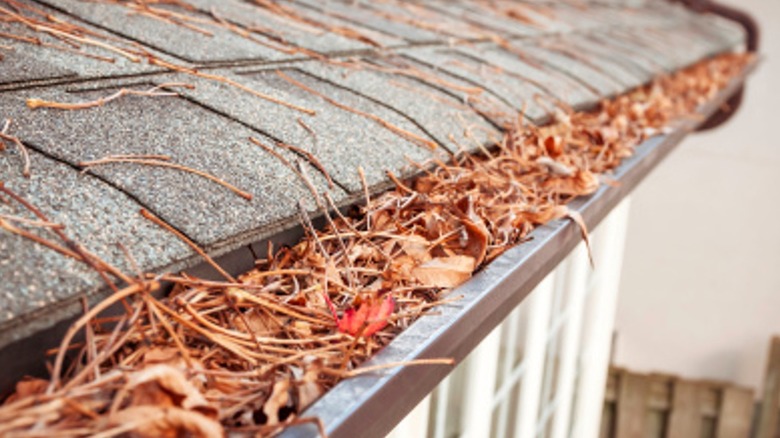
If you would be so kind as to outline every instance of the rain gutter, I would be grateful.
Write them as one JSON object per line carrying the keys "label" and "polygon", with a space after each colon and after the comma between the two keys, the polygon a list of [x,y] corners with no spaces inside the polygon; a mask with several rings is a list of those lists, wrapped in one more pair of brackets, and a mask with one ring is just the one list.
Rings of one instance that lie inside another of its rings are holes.
{"label": "rain gutter", "polygon": [[[461,297],[456,303],[437,307],[435,312],[421,317],[363,366],[369,366],[423,359],[452,358],[458,363],[484,339],[568,254],[581,240],[580,230],[568,220],[557,220],[535,229],[530,235],[532,239],[505,252],[450,295]],[[384,436],[452,371],[453,367],[446,365],[425,365],[395,368],[342,381],[304,412],[300,417],[317,417],[322,421],[329,437]],[[713,99],[698,110],[700,118],[680,122],[669,133],[650,138],[637,147],[635,155],[625,160],[615,171],[613,176],[619,183],[613,186],[603,186],[594,194],[574,200],[568,207],[580,213],[589,229],[593,229],[689,134],[695,131],[742,89],[746,77],[755,66],[754,62]],[[319,433],[313,424],[305,424],[287,429],[281,436],[287,438],[317,437]]]}

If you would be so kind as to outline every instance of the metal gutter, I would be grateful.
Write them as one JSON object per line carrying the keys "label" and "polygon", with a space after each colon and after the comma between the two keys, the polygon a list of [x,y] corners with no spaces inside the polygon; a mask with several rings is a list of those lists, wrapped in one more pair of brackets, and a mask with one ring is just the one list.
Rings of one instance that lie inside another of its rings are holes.
{"label": "metal gutter", "polygon": [[[761,33],[758,23],[753,16],[743,10],[712,0],[675,0],[682,3],[690,9],[698,13],[707,13],[716,15],[728,20],[738,23],[745,30],[745,50],[751,53],[757,53],[760,45]],[[730,98],[722,108],[708,117],[707,121],[698,127],[698,131],[711,130],[721,125],[730,119],[740,106],[744,96],[744,86],[741,86]]]}
{"label": "metal gutter", "polygon": [[[452,292],[451,297],[462,296],[456,303],[439,307],[436,312],[423,316],[368,362],[364,366],[403,362],[417,359],[454,358],[458,363],[510,313],[530,292],[581,240],[579,229],[569,221],[559,220],[538,228],[531,233],[532,240],[509,250],[491,263],[466,283]],[[320,418],[330,437],[384,436],[452,370],[452,366],[426,365],[395,368],[346,380],[335,386],[300,416]],[[588,227],[592,229],[656,167],[681,141],[686,135],[694,131],[740,90],[746,77],[755,66],[754,62],[712,100],[699,109],[702,119],[681,121],[669,134],[653,137],[637,147],[635,155],[627,159],[613,174],[619,185],[602,187],[595,194],[575,200],[569,206],[581,214]],[[306,424],[287,429],[280,435],[287,438],[314,437],[319,433],[314,425]]]}

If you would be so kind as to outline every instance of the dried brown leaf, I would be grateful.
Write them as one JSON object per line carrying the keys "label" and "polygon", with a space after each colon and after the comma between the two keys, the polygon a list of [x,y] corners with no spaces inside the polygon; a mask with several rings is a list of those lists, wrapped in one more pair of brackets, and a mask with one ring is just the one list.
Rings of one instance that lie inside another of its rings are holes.
{"label": "dried brown leaf", "polygon": [[112,419],[111,424],[122,430],[129,432],[129,436],[141,438],[178,437],[186,436],[196,438],[206,438],[221,437],[225,435],[224,430],[219,422],[200,413],[176,407],[164,407],[144,405],[140,406],[133,406],[116,413]]}
{"label": "dried brown leaf", "polygon": [[5,400],[3,404],[10,404],[17,400],[23,399],[32,396],[43,394],[46,390],[49,384],[50,383],[46,380],[38,378],[26,377],[18,382],[17,382],[14,393]]}
{"label": "dried brown leaf", "polygon": [[163,364],[150,366],[130,375],[125,390],[130,391],[132,395],[131,406],[151,405],[156,406],[174,406],[189,410],[197,411],[202,414],[213,418],[217,417],[217,409],[208,402],[200,391],[189,381],[179,369]]}
{"label": "dried brown leaf", "polygon": [[446,257],[437,257],[414,268],[411,272],[414,279],[420,283],[431,287],[444,288],[453,288],[458,286],[470,278],[476,266],[475,259],[470,256],[457,255]]}
{"label": "dried brown leaf", "polygon": [[308,365],[304,374],[296,383],[298,395],[298,410],[301,411],[307,407],[322,395],[325,391],[325,387],[320,383],[319,378],[321,371],[321,363],[317,362]]}
{"label": "dried brown leaf", "polygon": [[291,385],[289,380],[285,379],[276,382],[273,387],[272,392],[268,399],[263,406],[262,411],[266,416],[267,419],[266,424],[271,426],[279,424],[280,420],[279,416],[280,410],[286,407],[291,403],[290,390]]}

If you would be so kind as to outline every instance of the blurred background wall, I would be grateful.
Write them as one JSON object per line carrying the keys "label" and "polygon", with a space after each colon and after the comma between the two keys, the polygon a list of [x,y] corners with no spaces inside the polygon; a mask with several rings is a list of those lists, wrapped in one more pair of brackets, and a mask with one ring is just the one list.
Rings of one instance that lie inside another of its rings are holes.
{"label": "blurred background wall", "polygon": [[748,81],[747,96],[737,115],[719,129],[691,136],[637,189],[633,199],[616,326],[615,364],[639,371],[659,371],[675,373],[685,377],[724,379],[760,389],[769,339],[780,331],[780,0],[732,0],[732,4],[751,12],[760,23],[762,34],[761,53],[764,58],[756,74]]}

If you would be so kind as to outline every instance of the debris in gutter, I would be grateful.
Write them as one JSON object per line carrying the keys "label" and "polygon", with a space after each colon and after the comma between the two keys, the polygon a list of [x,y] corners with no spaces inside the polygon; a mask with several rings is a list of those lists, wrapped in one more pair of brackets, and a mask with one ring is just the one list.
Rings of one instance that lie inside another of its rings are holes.
{"label": "debris in gutter", "polygon": [[[306,225],[307,235],[299,244],[274,251],[253,270],[232,280],[208,281],[183,274],[147,275],[135,279],[121,274],[67,238],[62,229],[41,226],[51,222],[42,214],[35,213],[40,225],[0,219],[3,228],[26,237],[42,239],[37,233],[52,230],[61,241],[35,241],[88,264],[102,274],[128,284],[92,308],[69,329],[55,357],[50,379],[30,378],[18,382],[16,392],[0,406],[0,435],[113,435],[131,433],[135,436],[253,434],[270,435],[293,423],[317,420],[296,418],[306,407],[341,379],[380,369],[359,366],[431,307],[450,300],[449,292],[513,245],[521,244],[536,226],[574,214],[565,205],[574,198],[597,191],[601,180],[649,136],[663,131],[682,118],[689,117],[744,68],[751,55],[728,54],[717,57],[606,102],[592,112],[559,111],[556,122],[542,128],[520,122],[487,155],[461,152],[449,162],[419,163],[424,173],[413,181],[397,181],[397,189],[368,199],[360,214],[346,216],[338,212],[320,232]],[[162,280],[176,285],[168,297],[159,299],[151,295]],[[33,213],[35,208],[0,183],[3,194]],[[445,359],[393,365],[447,366],[451,361]],[[107,315],[104,310],[124,301],[125,313]],[[84,329],[87,341],[75,340]]]}

